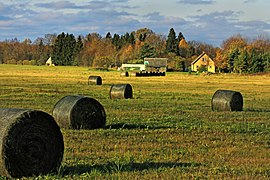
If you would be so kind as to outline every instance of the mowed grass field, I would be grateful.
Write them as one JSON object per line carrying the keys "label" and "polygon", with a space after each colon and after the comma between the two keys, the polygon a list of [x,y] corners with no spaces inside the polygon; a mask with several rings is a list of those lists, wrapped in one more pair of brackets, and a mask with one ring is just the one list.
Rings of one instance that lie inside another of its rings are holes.
{"label": "mowed grass field", "polygon": [[[52,114],[53,107],[61,98],[67,95],[82,95],[94,98],[100,102],[105,109],[107,117],[106,128],[94,130],[73,130],[61,129],[64,137],[65,151],[61,167],[58,173],[35,177],[37,179],[173,179],[270,179],[270,74],[255,75],[222,74],[209,76],[184,73],[167,73],[165,77],[120,77],[120,73],[116,71],[94,71],[84,67],[55,67],[33,66],[0,65],[0,108],[27,108],[40,110]],[[243,112],[212,112],[211,107],[211,98],[217,89],[227,89],[241,92],[244,99]],[[133,91],[133,99],[126,99],[110,100],[109,95],[111,84],[128,83],[132,85]],[[89,75],[97,75],[102,77],[103,86],[88,85],[88,79]]]}

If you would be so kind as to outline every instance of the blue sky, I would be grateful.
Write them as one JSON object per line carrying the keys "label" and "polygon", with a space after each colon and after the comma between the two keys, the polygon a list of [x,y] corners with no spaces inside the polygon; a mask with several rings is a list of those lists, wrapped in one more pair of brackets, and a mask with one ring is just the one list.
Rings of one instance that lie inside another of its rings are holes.
{"label": "blue sky", "polygon": [[241,34],[250,38],[255,38],[261,35],[270,37],[270,0],[152,0],[78,0],[74,1],[70,0],[0,0],[0,41],[7,39],[17,38],[22,41],[26,38],[30,38],[33,42],[37,37],[44,37],[45,34],[58,34],[62,32],[71,33],[75,35],[86,35],[89,33],[96,32],[104,36],[107,32],[116,33],[121,35],[144,27],[151,29],[156,33],[167,36],[170,28],[174,28],[177,33],[182,32],[188,41],[194,40],[204,42],[218,46],[226,39],[233,35]]}

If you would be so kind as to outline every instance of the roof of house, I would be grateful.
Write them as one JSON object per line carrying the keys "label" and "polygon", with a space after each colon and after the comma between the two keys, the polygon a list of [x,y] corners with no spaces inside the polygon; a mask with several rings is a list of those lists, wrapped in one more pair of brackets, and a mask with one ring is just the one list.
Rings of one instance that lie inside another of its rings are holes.
{"label": "roof of house", "polygon": [[46,62],[47,63],[52,63],[52,58],[50,56]]}
{"label": "roof of house", "polygon": [[200,58],[206,54],[207,53],[203,52],[190,64],[194,64],[200,59],[202,59]]}
{"label": "roof of house", "polygon": [[144,58],[144,64],[151,67],[165,67],[167,66],[167,62],[168,58]]}

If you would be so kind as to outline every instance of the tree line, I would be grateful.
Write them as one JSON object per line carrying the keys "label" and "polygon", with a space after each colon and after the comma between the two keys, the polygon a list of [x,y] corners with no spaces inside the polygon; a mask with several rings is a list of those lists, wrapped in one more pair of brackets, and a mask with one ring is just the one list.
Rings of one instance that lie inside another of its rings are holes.
{"label": "tree line", "polygon": [[125,63],[143,63],[144,57],[163,57],[168,58],[168,68],[181,71],[188,71],[191,62],[204,51],[215,61],[218,71],[223,72],[255,73],[260,72],[270,72],[270,42],[268,38],[264,37],[259,37],[254,40],[250,40],[239,35],[233,36],[223,42],[220,48],[198,41],[187,41],[181,31],[177,34],[172,27],[167,36],[157,34],[150,29],[146,28],[142,28],[132,32],[121,35],[117,34],[112,35],[109,31],[104,38],[99,33],[90,33],[85,36],[81,35],[76,37],[72,34],[66,33],[62,33],[58,35],[54,34],[47,34],[43,37],[39,37],[33,43],[30,39],[26,39],[22,42],[18,42],[17,38],[0,42],[0,63],[9,64],[22,64],[43,65],[49,57],[52,57],[54,65],[69,66],[107,67],[118,67]]}

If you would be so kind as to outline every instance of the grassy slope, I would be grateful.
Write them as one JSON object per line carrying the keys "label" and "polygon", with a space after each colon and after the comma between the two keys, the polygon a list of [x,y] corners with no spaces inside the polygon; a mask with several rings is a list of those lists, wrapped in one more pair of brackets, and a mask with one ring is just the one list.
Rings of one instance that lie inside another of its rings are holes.
{"label": "grassy slope", "polygon": [[[104,106],[107,116],[107,128],[99,130],[85,130],[81,131],[69,130],[62,130],[65,142],[65,156],[58,175],[47,175],[46,178],[86,178],[155,179],[168,179],[177,177],[188,178],[270,178],[270,172],[270,102],[270,75],[250,76],[242,75],[213,75],[209,76],[197,75],[190,75],[182,73],[169,73],[164,77],[120,77],[118,72],[91,71],[86,68],[76,67],[43,67],[0,65],[0,107],[9,108],[31,108],[41,110],[51,114],[53,107],[58,100],[66,95],[79,94],[95,98]],[[211,98],[217,89],[229,89],[241,92],[244,98],[244,112],[211,112]],[[110,86],[117,83],[130,83],[133,88],[134,98],[130,100],[109,100],[109,94]],[[103,86],[87,85],[88,75],[101,75],[103,82]]]}

